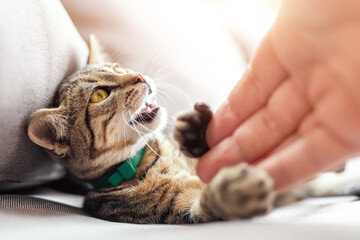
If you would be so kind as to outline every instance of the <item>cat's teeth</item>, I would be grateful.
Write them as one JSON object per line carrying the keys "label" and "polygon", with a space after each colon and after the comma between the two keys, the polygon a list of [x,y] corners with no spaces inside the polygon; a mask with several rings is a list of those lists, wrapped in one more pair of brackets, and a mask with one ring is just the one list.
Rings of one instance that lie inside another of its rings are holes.
{"label": "cat's teeth", "polygon": [[146,107],[144,111],[149,114],[153,111],[152,110],[150,107]]}

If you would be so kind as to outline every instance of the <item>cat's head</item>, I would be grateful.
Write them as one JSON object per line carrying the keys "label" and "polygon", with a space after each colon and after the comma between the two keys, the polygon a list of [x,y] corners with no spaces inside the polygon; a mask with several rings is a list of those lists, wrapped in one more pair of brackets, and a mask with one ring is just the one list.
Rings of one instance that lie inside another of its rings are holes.
{"label": "cat's head", "polygon": [[105,62],[99,45],[95,37],[91,36],[89,45],[90,49],[88,64],[84,69],[76,72],[61,83],[55,98],[55,108],[40,109],[31,118],[28,129],[28,134],[31,140],[45,149],[53,155],[75,175],[83,179],[92,179],[102,174],[104,170],[132,156],[139,150],[165,125],[166,113],[155,101],[155,85],[149,77],[122,67],[116,63]]}

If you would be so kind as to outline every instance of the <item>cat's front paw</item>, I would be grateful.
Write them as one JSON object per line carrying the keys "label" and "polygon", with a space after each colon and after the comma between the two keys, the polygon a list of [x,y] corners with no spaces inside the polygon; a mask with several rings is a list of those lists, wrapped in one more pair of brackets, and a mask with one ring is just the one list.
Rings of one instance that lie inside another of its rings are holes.
{"label": "cat's front paw", "polygon": [[173,135],[175,140],[179,143],[181,151],[188,157],[200,157],[209,150],[205,139],[205,135],[208,124],[212,116],[212,113],[210,109],[206,104],[202,103],[195,103],[194,110],[186,112],[178,116],[175,127]]}
{"label": "cat's front paw", "polygon": [[243,163],[232,167],[222,168],[210,183],[208,187],[208,198],[207,203],[214,213],[221,219],[225,219],[248,218],[264,214],[270,211],[272,207],[274,199],[273,184],[272,180],[264,171],[254,168],[253,168]]}

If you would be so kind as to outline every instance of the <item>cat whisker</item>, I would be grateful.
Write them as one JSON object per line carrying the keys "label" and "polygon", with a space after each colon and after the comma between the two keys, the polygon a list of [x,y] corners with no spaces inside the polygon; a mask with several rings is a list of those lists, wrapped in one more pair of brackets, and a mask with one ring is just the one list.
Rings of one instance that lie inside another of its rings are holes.
{"label": "cat whisker", "polygon": [[[147,142],[145,139],[145,143],[154,153],[155,154],[159,157],[161,157],[159,158],[163,157],[154,150],[153,149]],[[134,124],[134,126],[135,130],[142,139],[144,137],[139,133],[142,132],[138,130]],[[140,124],[141,126],[147,129],[149,128],[147,128],[141,124]],[[153,139],[155,139],[155,137],[153,136],[150,137]],[[131,114],[131,112],[129,109],[129,114]],[[144,134],[143,131],[142,133]]]}
{"label": "cat whisker", "polygon": [[162,73],[164,72],[166,73],[168,72],[163,70],[166,70],[166,66],[161,66],[163,67],[155,69],[147,74],[150,76],[154,82],[158,85],[160,83],[166,83],[171,76],[172,75]]}
{"label": "cat whisker", "polygon": [[161,47],[162,49],[162,46],[159,46],[158,49],[155,50],[154,53],[150,59],[150,60],[146,66],[143,72],[145,73],[150,72],[156,67],[155,62],[159,60],[159,58],[163,57],[164,56],[160,50]]}
{"label": "cat whisker", "polygon": [[166,79],[166,76],[163,76],[165,75],[161,73],[163,72],[165,68],[163,66],[162,68],[158,68],[153,70],[146,75],[151,76],[151,78],[152,78],[154,82],[163,81],[167,80]]}
{"label": "cat whisker", "polygon": [[[141,135],[139,130],[137,129],[135,125],[133,127],[125,121],[125,117],[124,120],[128,126],[135,130],[139,136],[141,140],[144,140],[146,145],[147,145],[147,148],[148,146],[150,150],[160,158],[162,158],[162,156],[153,149],[144,138],[145,137]],[[129,112],[131,115],[130,109]]]}
{"label": "cat whisker", "polygon": [[114,52],[111,56],[111,62],[119,62],[119,58],[122,57],[126,55],[124,50],[118,50]]}
{"label": "cat whisker", "polygon": [[163,102],[165,105],[168,101],[169,103],[169,100],[172,100],[171,96],[170,96],[164,91],[157,89],[157,95],[156,93],[155,98],[157,98],[159,102],[163,105]]}
{"label": "cat whisker", "polygon": [[[125,126],[127,125],[123,125],[123,136],[125,140],[125,149],[127,146],[126,145],[127,141],[127,137],[125,133]],[[124,112],[122,112],[123,119],[125,119]]]}
{"label": "cat whisker", "polygon": [[170,97],[166,91],[162,91],[161,89],[157,89],[158,94],[163,95],[163,96],[168,98],[169,100],[170,98]]}
{"label": "cat whisker", "polygon": [[[147,134],[137,129],[135,125],[132,125],[127,122],[125,118],[124,117],[124,121],[128,127],[129,127],[133,130],[137,132],[139,132],[139,131],[143,134]],[[137,124],[141,124],[139,123],[138,122],[134,120]]]}
{"label": "cat whisker", "polygon": [[137,133],[139,136],[141,141],[145,141],[145,143],[155,154],[159,156],[160,155],[156,153],[148,144],[146,140],[145,140],[143,135],[141,135],[140,131],[137,129],[135,125],[133,126],[132,126],[128,123],[127,122],[124,115],[124,111],[123,114],[123,119],[127,126],[128,126],[136,132],[137,132]]}
{"label": "cat whisker", "polygon": [[[142,124],[134,119],[133,120],[134,122],[138,124],[145,129],[151,132],[152,130],[146,127]],[[128,111],[131,117],[133,115],[129,109]],[[143,132],[141,132],[144,134],[147,134]],[[136,128],[135,124],[134,127]],[[139,117],[142,118],[142,116]],[[142,120],[144,120],[143,118]]]}
{"label": "cat whisker", "polygon": [[[169,90],[170,91],[176,95],[180,98],[185,100],[189,106],[192,106],[192,104],[187,94],[182,90],[178,87],[174,85],[169,83],[161,82],[162,83],[158,83],[157,91],[162,94],[165,95],[169,94]],[[161,88],[163,87],[166,91],[165,93]]]}
{"label": "cat whisker", "polygon": [[[152,116],[147,113],[145,113],[149,118],[154,119]],[[144,120],[145,120],[142,116],[141,118]],[[156,115],[156,114],[157,113],[153,114]]]}
{"label": "cat whisker", "polygon": [[158,102],[164,102],[165,104],[166,100],[163,96],[162,96],[157,93],[155,96],[155,100]]}
{"label": "cat whisker", "polygon": [[123,103],[121,104],[124,109],[126,109],[126,106],[124,106],[125,102],[121,102]]}

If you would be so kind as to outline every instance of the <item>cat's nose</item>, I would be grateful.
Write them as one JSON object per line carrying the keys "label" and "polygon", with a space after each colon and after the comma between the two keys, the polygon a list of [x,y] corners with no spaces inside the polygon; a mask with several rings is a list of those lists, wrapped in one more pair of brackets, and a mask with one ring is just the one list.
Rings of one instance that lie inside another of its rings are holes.
{"label": "cat's nose", "polygon": [[134,80],[134,84],[139,83],[145,83],[145,79],[144,78],[141,74],[137,74],[139,75],[135,76],[133,82]]}
{"label": "cat's nose", "polygon": [[134,82],[133,84],[141,83],[145,83],[147,85],[149,92],[150,95],[152,92],[152,90],[149,84],[145,81],[144,77],[140,74],[139,73],[136,77],[135,75],[133,82]]}

